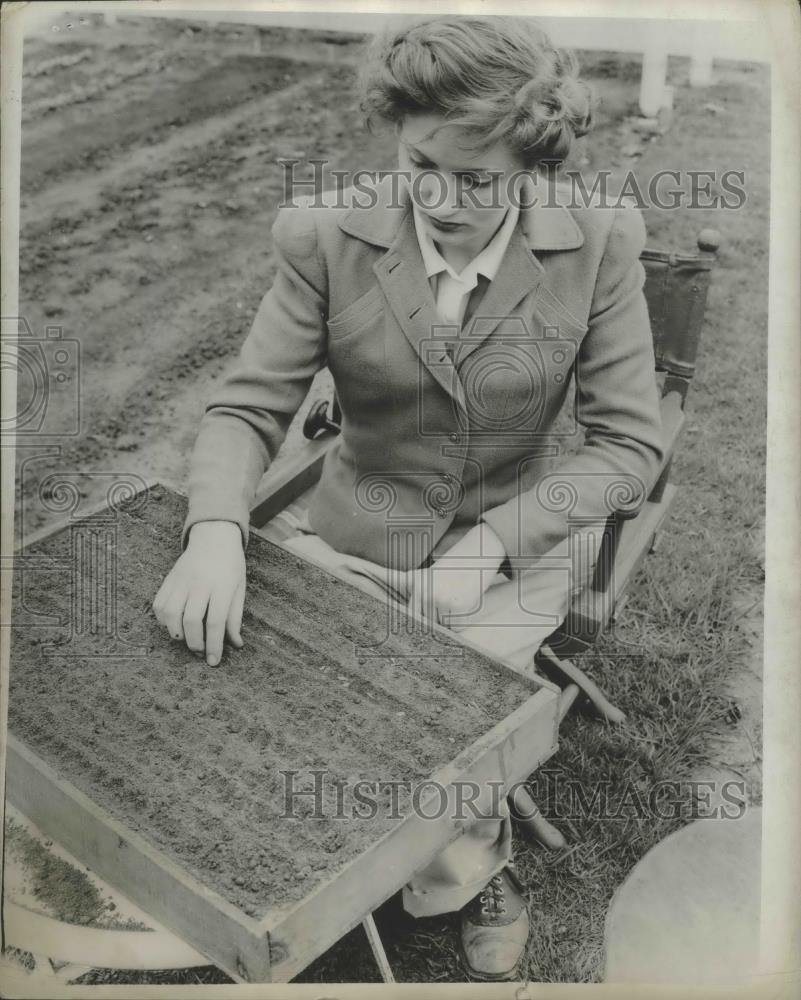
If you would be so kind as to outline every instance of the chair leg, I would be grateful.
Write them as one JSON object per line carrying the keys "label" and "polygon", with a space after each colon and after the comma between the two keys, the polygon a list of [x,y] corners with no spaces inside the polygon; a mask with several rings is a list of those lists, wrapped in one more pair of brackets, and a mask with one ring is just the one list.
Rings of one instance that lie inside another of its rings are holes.
{"label": "chair leg", "polygon": [[509,797],[509,802],[515,817],[526,832],[533,836],[541,845],[550,850],[562,850],[566,845],[566,841],[562,833],[545,818],[529,793],[522,785],[518,785]]}
{"label": "chair leg", "polygon": [[369,944],[383,981],[386,983],[394,983],[395,980],[378,931],[374,921],[372,913],[369,913],[362,922]]}
{"label": "chair leg", "polygon": [[[597,686],[571,661],[558,658],[547,645],[542,645],[538,653],[546,663],[560,672],[569,681],[561,692],[558,708],[558,717],[560,724],[580,694],[584,694],[607,722],[618,723],[625,719],[625,715],[608,700]],[[562,850],[567,843],[562,833],[545,818],[529,793],[521,784],[507,797],[513,814],[524,830],[543,846],[551,850]]]}
{"label": "chair leg", "polygon": [[563,720],[567,714],[580,693],[580,689],[576,683],[570,683],[562,690],[559,701],[558,712],[559,723]]}
{"label": "chair leg", "polygon": [[622,722],[625,718],[624,713],[610,702],[594,682],[569,660],[557,657],[547,645],[540,646],[541,661],[558,671],[572,684],[576,685],[580,690],[592,703],[600,715],[609,722],[616,724]]}

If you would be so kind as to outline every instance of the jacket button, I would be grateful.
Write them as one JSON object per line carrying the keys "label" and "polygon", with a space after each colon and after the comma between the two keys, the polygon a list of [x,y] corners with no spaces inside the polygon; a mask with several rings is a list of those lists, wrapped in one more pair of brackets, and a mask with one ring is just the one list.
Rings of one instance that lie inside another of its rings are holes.
{"label": "jacket button", "polygon": [[450,441],[455,443],[459,441],[460,439],[459,434],[455,432],[450,432],[449,437]]}

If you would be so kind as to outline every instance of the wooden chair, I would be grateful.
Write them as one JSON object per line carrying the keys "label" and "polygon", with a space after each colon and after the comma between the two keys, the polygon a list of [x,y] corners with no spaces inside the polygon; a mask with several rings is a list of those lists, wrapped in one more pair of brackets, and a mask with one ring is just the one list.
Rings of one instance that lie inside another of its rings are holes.
{"label": "wooden chair", "polygon": [[650,317],[658,378],[663,374],[661,408],[664,435],[665,457],[659,478],[645,504],[634,510],[619,509],[608,520],[592,585],[576,599],[565,621],[546,643],[553,653],[568,656],[582,653],[592,647],[623,605],[627,591],[648,553],[654,549],[657,533],[667,517],[676,498],[676,487],[669,482],[672,461],[684,419],[684,411],[689,385],[695,371],[712,269],[720,243],[719,232],[708,229],[699,233],[697,254],[682,254],[646,249],[641,256],[646,276],[644,289]]}
{"label": "wooden chair", "polygon": [[[698,235],[696,254],[683,254],[647,249],[640,255],[646,275],[644,288],[652,331],[657,378],[661,380],[661,411],[664,439],[664,459],[659,477],[645,503],[614,511],[607,521],[592,584],[576,597],[564,622],[539,649],[534,661],[543,673],[563,687],[561,718],[580,695],[587,699],[602,718],[616,724],[625,718],[588,676],[568,658],[589,651],[625,604],[629,587],[649,553],[655,550],[658,534],[676,500],[677,488],[669,480],[673,457],[684,421],[684,409],[701,339],[711,273],[721,241],[718,231],[706,228]],[[534,816],[523,825],[546,847],[561,848],[565,840],[538,812],[535,804],[522,790],[517,812]]]}

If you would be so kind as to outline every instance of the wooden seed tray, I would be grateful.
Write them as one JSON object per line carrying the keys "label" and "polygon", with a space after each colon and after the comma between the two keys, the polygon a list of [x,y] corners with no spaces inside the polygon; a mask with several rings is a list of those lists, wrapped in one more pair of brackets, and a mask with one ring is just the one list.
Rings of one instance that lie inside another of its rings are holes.
{"label": "wooden seed tray", "polygon": [[[460,782],[518,781],[556,750],[558,693],[554,686],[516,672],[442,630],[403,618],[404,628],[389,629],[385,605],[254,533],[248,548],[248,585],[241,650],[228,648],[216,670],[166,635],[152,613],[152,599],[180,552],[180,531],[186,512],[186,497],[162,484],[156,484],[42,533],[15,555],[6,794],[41,830],[238,981],[288,981],[422,869],[465,825],[453,803]],[[448,792],[448,809],[432,784],[415,800],[413,790],[430,777]],[[359,780],[372,805],[359,808],[351,790]],[[287,790],[294,791],[295,818],[287,815]]]}

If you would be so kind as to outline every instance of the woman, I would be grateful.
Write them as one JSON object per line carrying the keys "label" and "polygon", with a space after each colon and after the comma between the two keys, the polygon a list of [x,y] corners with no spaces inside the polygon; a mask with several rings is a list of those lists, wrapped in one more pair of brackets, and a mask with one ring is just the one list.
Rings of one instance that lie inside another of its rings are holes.
{"label": "woman", "polygon": [[[397,130],[401,184],[391,177],[353,194],[348,206],[283,208],[272,227],[278,270],[234,366],[207,406],[192,457],[182,555],[160,589],[153,606],[159,621],[213,665],[220,661],[224,634],[240,647],[249,511],[256,489],[318,370],[328,364],[342,409],[342,432],[329,452],[306,520],[286,545],[349,576],[355,584],[442,622],[516,667],[523,667],[565,614],[572,592],[588,581],[608,506],[609,486],[624,481],[644,497],[656,478],[662,455],[659,409],[641,264],[645,228],[637,210],[561,205],[549,173],[590,125],[590,94],[576,78],[575,65],[527,18],[439,17],[404,25],[374,42],[361,77],[362,105],[369,123],[386,122]],[[528,914],[511,862],[509,813],[500,814],[475,823],[404,889],[405,908],[418,915],[462,909],[462,945],[468,971],[479,979],[513,977],[528,938]],[[584,440],[570,455],[553,432],[574,376],[577,423]]]}

